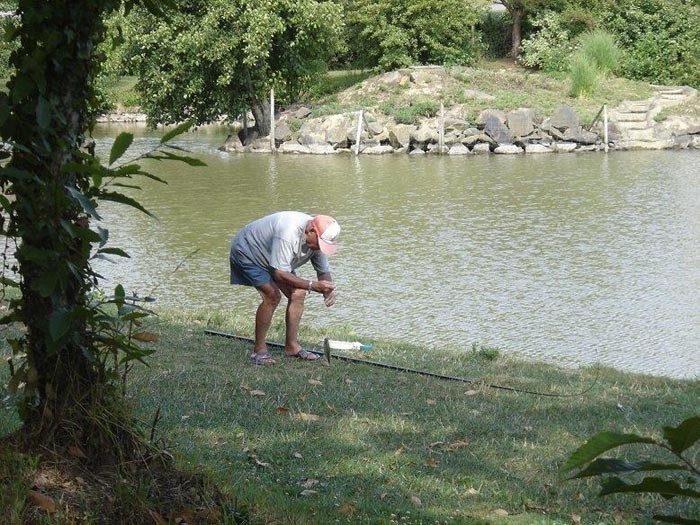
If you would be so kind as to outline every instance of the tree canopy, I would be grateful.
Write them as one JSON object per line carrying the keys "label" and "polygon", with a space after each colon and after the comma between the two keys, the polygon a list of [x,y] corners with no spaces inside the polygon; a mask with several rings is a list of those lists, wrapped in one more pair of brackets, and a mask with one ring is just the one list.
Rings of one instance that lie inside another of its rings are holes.
{"label": "tree canopy", "polygon": [[227,115],[233,118],[251,107],[259,126],[267,123],[264,111],[270,88],[274,88],[278,98],[290,100],[304,90],[314,75],[324,70],[333,55],[341,48],[341,10],[334,2],[309,0],[286,0],[251,2],[236,0],[180,0],[167,19],[157,18],[143,12],[134,13],[129,31],[135,68],[139,75],[138,89],[143,97],[143,107],[154,123],[171,123],[192,119],[198,123],[206,123]]}

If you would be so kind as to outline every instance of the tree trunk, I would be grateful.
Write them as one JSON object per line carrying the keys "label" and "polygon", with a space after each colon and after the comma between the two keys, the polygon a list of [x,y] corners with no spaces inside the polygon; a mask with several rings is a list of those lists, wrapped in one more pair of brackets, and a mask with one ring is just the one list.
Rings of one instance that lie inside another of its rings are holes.
{"label": "tree trunk", "polygon": [[522,24],[524,16],[524,10],[520,8],[515,8],[511,13],[513,19],[512,36],[512,44],[510,56],[514,60],[518,58],[520,51],[522,39]]}
{"label": "tree trunk", "polygon": [[118,4],[115,0],[54,0],[49,4],[43,1],[19,0],[21,52],[16,54],[14,61],[16,72],[9,84],[11,115],[2,125],[0,135],[16,144],[10,166],[29,176],[2,180],[3,189],[11,189],[16,198],[9,232],[21,240],[15,255],[19,266],[22,297],[13,317],[27,327],[24,342],[27,355],[25,403],[19,410],[27,431],[40,442],[71,439],[85,427],[86,415],[104,393],[100,387],[101,378],[93,362],[94,341],[88,331],[83,313],[92,281],[89,259],[93,237],[78,201],[71,197],[70,190],[83,191],[90,185],[84,172],[66,169],[69,163],[79,162],[78,152],[89,122],[87,102],[94,70],[93,58],[95,47],[103,32],[102,15]]}
{"label": "tree trunk", "polygon": [[271,130],[271,125],[270,121],[271,115],[271,109],[268,102],[261,102],[256,100],[250,107],[256,122],[255,129],[260,137],[264,137],[269,135]]}

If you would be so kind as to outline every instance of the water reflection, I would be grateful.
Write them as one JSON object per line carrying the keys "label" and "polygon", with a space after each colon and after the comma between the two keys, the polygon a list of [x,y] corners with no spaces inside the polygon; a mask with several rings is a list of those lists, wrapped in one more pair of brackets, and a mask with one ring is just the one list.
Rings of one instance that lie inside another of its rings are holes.
{"label": "water reflection", "polygon": [[[187,134],[177,142],[203,158],[209,166],[202,170],[172,163],[147,165],[152,171],[168,181],[168,186],[145,181],[139,199],[160,218],[156,221],[124,209],[109,208],[106,220],[116,244],[127,248],[133,258],[122,265],[105,265],[99,269],[113,282],[118,281],[142,293],[159,284],[158,299],[163,304],[221,309],[254,308],[257,294],[228,284],[227,253],[229,238],[242,224],[272,211],[294,209],[335,214],[343,228],[340,253],[334,259],[334,274],[339,284],[339,303],[329,310],[312,300],[304,318],[318,326],[349,324],[365,337],[390,337],[428,345],[438,352],[442,346],[470,348],[473,341],[498,347],[505,351],[570,365],[600,362],[628,370],[691,378],[700,376],[700,189],[697,168],[699,152],[643,152],[530,156],[394,157],[229,155],[217,151],[227,132],[219,129]],[[155,144],[160,134],[142,133],[135,142],[140,149]],[[100,150],[107,151],[116,131],[111,129],[98,136]],[[180,260],[198,248],[184,270],[171,274]]]}

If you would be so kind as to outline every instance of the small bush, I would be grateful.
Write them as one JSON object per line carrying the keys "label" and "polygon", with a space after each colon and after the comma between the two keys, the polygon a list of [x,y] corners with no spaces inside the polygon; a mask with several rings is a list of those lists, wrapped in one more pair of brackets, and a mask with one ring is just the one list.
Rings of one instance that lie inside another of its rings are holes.
{"label": "small bush", "polygon": [[581,37],[581,52],[596,66],[598,70],[603,76],[607,76],[613,72],[618,66],[620,55],[620,51],[612,34],[602,30],[595,30],[595,31],[584,33]]}
{"label": "small bush", "polygon": [[577,47],[577,43],[571,40],[569,32],[563,25],[559,15],[552,11],[546,11],[540,16],[533,19],[532,24],[539,29],[531,37],[524,39],[521,45],[521,51],[520,62],[527,67],[537,68],[546,71],[566,71],[570,65],[570,57]]}
{"label": "small bush", "polygon": [[395,121],[400,124],[416,124],[421,117],[432,117],[436,116],[440,106],[438,102],[434,101],[420,101],[408,106],[398,107],[390,103],[384,104],[380,107],[381,111],[394,117]]}
{"label": "small bush", "polygon": [[592,94],[597,84],[598,71],[596,66],[588,57],[581,53],[577,53],[572,60],[570,71],[571,85],[570,95],[576,97],[584,97]]}

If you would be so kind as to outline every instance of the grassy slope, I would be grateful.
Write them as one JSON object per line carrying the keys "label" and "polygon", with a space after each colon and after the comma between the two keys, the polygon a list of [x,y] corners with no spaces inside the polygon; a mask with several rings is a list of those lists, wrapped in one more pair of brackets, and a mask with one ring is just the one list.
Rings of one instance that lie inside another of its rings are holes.
{"label": "grassy slope", "polygon": [[[376,340],[371,359],[539,391],[569,393],[585,390],[598,378],[592,390],[581,397],[551,398],[504,392],[479,386],[438,380],[333,360],[332,366],[283,360],[268,369],[248,364],[249,345],[202,334],[206,325],[249,336],[251,319],[207,313],[168,312],[149,327],[162,335],[149,369],[141,369],[132,376],[133,399],[140,417],[149,422],[160,405],[159,435],[172,445],[180,461],[208,472],[221,487],[247,504],[259,523],[309,524],[346,523],[451,523],[566,524],[581,515],[583,523],[642,523],[664,503],[634,496],[596,499],[597,482],[564,481],[557,468],[575,448],[601,429],[657,435],[661,425],[674,425],[693,414],[700,391],[700,383],[624,374],[607,369],[566,370],[500,356],[491,361],[490,352],[456,347],[436,355],[429,349]],[[359,335],[341,331],[322,335],[355,339]],[[311,342],[321,339],[320,333],[305,332],[302,339]],[[281,327],[279,315],[271,337],[279,340]]]}

